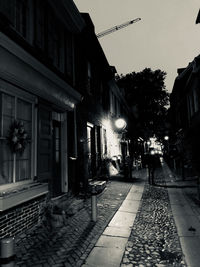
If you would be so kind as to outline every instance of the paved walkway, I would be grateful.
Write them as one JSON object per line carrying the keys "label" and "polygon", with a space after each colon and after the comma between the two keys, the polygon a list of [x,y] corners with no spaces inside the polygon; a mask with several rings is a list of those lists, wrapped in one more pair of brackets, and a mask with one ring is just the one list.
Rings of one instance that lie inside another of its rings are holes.
{"label": "paved walkway", "polygon": [[[178,234],[182,249],[183,253],[184,253],[186,262],[188,267],[199,267],[200,265],[200,222],[200,210],[199,201],[197,201],[197,192],[196,181],[190,182],[186,181],[182,182],[181,181],[182,185],[176,189],[177,188],[168,188],[168,191],[172,210],[174,219],[177,227]],[[178,186],[180,183],[177,182],[175,176],[175,182]],[[167,169],[169,177],[170,171]],[[193,185],[193,187],[188,187],[188,185]]]}
{"label": "paved walkway", "polygon": [[[132,185],[132,186],[127,196],[123,202],[121,206],[112,219],[99,239],[86,261],[86,264],[82,266],[95,266],[99,267],[106,266],[111,266],[115,267],[119,266],[131,232],[131,228],[133,225],[140,204],[144,186],[144,179],[141,183]],[[146,177],[146,170],[140,171],[140,175],[144,178]]]}
{"label": "paved walkway", "polygon": [[[151,186],[147,184],[140,184],[139,187],[133,185],[127,197],[124,201],[121,207],[115,215],[89,255],[84,266],[93,267],[97,266],[116,267],[120,266],[123,267],[127,266],[132,267],[152,267],[177,266],[200,267],[200,257],[199,253],[200,241],[199,237],[200,227],[198,207],[188,198],[187,181],[178,186],[176,178],[171,172],[165,163],[162,168],[156,171],[156,186]],[[137,201],[141,199],[139,203]]]}

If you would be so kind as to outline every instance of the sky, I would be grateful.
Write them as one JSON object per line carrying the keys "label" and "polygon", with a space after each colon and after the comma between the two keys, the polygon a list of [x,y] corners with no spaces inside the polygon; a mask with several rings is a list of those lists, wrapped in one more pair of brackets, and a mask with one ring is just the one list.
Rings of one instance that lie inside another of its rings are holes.
{"label": "sky", "polygon": [[200,6],[199,0],[74,0],[74,2],[80,12],[85,12],[89,13],[95,27],[96,34],[115,26],[137,18],[142,18],[139,22],[132,24],[125,28],[98,39],[101,45],[108,61],[111,66],[115,66],[118,74],[124,74],[141,71],[147,67],[153,70],[160,69],[166,72],[167,76],[165,81],[166,89],[171,92],[177,73],[177,69],[185,67],[200,53],[200,24],[195,23]]}

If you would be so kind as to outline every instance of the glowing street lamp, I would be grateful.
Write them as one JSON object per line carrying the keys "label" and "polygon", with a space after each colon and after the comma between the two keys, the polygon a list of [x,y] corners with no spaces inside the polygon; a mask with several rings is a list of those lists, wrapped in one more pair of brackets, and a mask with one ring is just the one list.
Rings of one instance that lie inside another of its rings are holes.
{"label": "glowing street lamp", "polygon": [[167,148],[166,151],[168,155],[169,153],[169,136],[164,136],[164,140],[166,141]]}
{"label": "glowing street lamp", "polygon": [[121,118],[117,119],[115,122],[115,126],[120,130],[126,129],[125,128],[127,124],[125,120]]}
{"label": "glowing street lamp", "polygon": [[155,151],[152,149],[150,152],[151,155],[155,155]]}

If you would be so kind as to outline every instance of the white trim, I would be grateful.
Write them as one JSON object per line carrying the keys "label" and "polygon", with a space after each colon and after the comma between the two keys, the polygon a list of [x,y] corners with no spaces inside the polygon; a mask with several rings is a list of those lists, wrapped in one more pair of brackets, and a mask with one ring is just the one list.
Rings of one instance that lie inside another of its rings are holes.
{"label": "white trim", "polygon": [[75,134],[74,139],[74,157],[77,158],[78,157],[77,144],[77,125],[76,112],[76,108],[75,106],[74,113],[74,136]]}
{"label": "white trim", "polygon": [[91,128],[94,128],[94,125],[92,123],[88,122],[87,121],[87,126]]}

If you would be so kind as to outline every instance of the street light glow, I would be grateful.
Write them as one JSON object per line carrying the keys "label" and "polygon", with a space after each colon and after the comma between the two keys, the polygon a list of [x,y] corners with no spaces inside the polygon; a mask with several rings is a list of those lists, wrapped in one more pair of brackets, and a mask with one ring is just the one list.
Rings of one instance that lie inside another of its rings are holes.
{"label": "street light glow", "polygon": [[124,119],[120,118],[115,121],[115,126],[119,129],[124,129],[126,126],[126,121]]}
{"label": "street light glow", "polygon": [[164,138],[166,141],[169,140],[169,136],[165,136]]}

